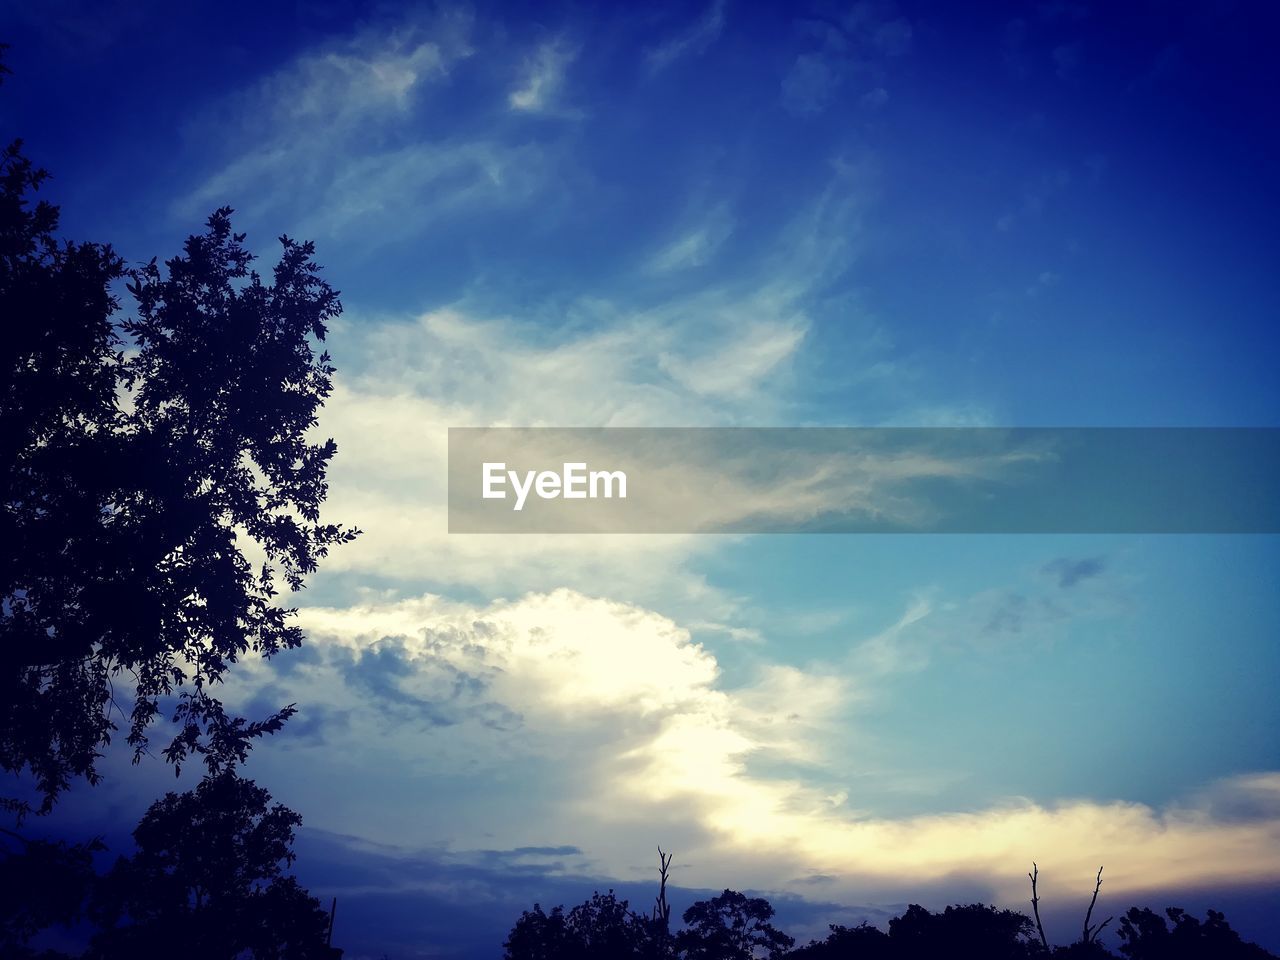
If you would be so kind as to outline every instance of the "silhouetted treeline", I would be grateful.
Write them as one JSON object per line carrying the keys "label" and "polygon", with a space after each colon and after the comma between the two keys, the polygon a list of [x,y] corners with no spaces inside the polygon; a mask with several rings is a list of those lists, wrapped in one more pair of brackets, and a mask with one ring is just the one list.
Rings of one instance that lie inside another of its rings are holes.
{"label": "silhouetted treeline", "polygon": [[637,913],[612,893],[598,894],[568,911],[559,906],[546,913],[539,905],[521,915],[504,944],[504,960],[781,960],[1027,960],[1046,957],[1061,960],[1268,960],[1276,957],[1257,945],[1244,942],[1220,913],[1210,910],[1204,922],[1174,907],[1161,916],[1149,909],[1132,908],[1120,919],[1118,955],[1096,941],[1046,948],[1032,919],[1021,912],[980,904],[950,906],[938,913],[914,904],[888,924],[887,932],[866,923],[852,927],[832,925],[827,938],[796,948],[793,939],[772,925],[773,908],[767,901],[727,889],[717,897],[695,903],[683,915],[684,929],[672,932],[657,914]]}

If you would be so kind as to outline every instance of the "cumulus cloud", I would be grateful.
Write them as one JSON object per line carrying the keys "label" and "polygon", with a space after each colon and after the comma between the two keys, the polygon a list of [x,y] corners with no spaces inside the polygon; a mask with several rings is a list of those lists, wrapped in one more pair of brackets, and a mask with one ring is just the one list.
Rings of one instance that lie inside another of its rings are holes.
{"label": "cumulus cloud", "polygon": [[[1266,773],[1212,784],[1202,793],[1159,809],[1141,803],[1071,799],[1045,804],[1014,797],[975,811],[893,818],[859,813],[826,787],[820,773],[834,765],[831,731],[843,723],[863,681],[819,663],[807,668],[765,664],[745,683],[727,684],[715,656],[673,620],[648,609],[562,589],[509,601],[463,604],[436,596],[304,610],[304,623],[323,658],[277,681],[289,695],[355,712],[356,720],[326,745],[347,784],[359,785],[388,748],[409,764],[400,774],[412,780],[414,766],[495,785],[520,763],[548,773],[502,799],[507,815],[453,835],[457,847],[559,845],[567,835],[609,875],[629,878],[635,870],[632,836],[642,823],[650,836],[680,835],[684,883],[713,885],[726,874],[745,886],[803,892],[810,876],[823,876],[824,896],[856,898],[888,885],[941,883],[959,874],[979,878],[1007,900],[1020,896],[1024,880],[1012,866],[1035,859],[1062,875],[1086,876],[1105,860],[1111,894],[1196,883],[1273,882],[1280,877],[1280,774]],[[392,809],[370,832],[373,839],[425,842],[430,832]],[[406,698],[453,706],[447,734],[433,723],[407,724],[400,708]],[[922,605],[904,615],[899,632],[929,615]],[[786,764],[787,776],[760,772],[763,760]],[[381,695],[369,697],[368,678],[375,677]]]}
{"label": "cumulus cloud", "polygon": [[[340,443],[327,510],[367,531],[325,566],[332,594],[301,612],[313,654],[245,667],[240,704],[303,703],[296,735],[253,761],[282,768],[280,782],[326,794],[309,821],[376,840],[517,851],[516,859],[591,860],[608,877],[634,871],[636,836],[668,837],[681,850],[690,882],[808,890],[819,876],[825,896],[854,899],[889,882],[930,884],[963,873],[1021,884],[1010,865],[1036,857],[1064,872],[1093,869],[1104,850],[1118,891],[1158,882],[1273,879],[1278,875],[1274,774],[1207,788],[1204,796],[1168,808],[1076,798],[1048,804],[1015,798],[974,811],[897,818],[860,812],[857,786],[836,782],[857,760],[829,755],[852,741],[849,711],[875,694],[875,679],[927,665],[937,645],[957,632],[998,642],[1051,632],[1057,622],[1108,607],[1087,589],[1101,578],[1085,567],[1045,567],[1062,597],[1049,598],[1027,585],[978,595],[948,609],[925,591],[890,628],[859,642],[840,663],[783,663],[763,634],[740,623],[740,600],[709,585],[697,561],[724,543],[691,537],[449,537],[445,528],[446,427],[466,425],[757,425],[788,421],[794,370],[811,338],[813,303],[852,261],[861,199],[859,171],[838,163],[831,181],[782,233],[773,251],[735,276],[672,298],[569,296],[560,317],[513,315],[462,301],[397,317],[355,316],[344,321],[343,373],[319,429]],[[242,95],[239,159],[220,165],[182,203],[201,207],[242,189],[262,208],[305,191],[325,212],[307,232],[347,233],[367,223],[388,224],[410,202],[421,218],[531,198],[554,165],[539,145],[428,136],[414,113],[473,51],[466,19],[374,32],[301,56]],[[888,101],[883,62],[910,49],[907,21],[861,5],[788,78],[792,109],[818,111],[853,77],[867,107]],[[734,223],[725,206],[662,243],[637,271],[648,276],[694,270],[712,261]],[[534,51],[504,105],[517,112],[556,110],[573,50],[557,40]],[[714,2],[703,17],[647,55],[654,72],[701,51],[724,29],[724,4]],[[752,668],[730,680],[713,651],[694,640],[696,631],[753,640]],[[1033,216],[1064,182],[1033,183],[1011,217]],[[787,487],[774,493],[801,509],[826,491]]]}

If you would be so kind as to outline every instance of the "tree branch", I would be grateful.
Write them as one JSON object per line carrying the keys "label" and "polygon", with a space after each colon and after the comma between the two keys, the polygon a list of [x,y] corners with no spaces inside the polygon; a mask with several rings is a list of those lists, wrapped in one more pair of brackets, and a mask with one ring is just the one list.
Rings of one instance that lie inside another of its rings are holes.
{"label": "tree branch", "polygon": [[1100,866],[1097,874],[1094,892],[1084,921],[1083,936],[1082,940],[1085,945],[1095,942],[1101,932],[1114,917],[1110,917],[1095,927],[1090,925],[1091,916],[1096,903],[1101,883],[1102,866]]}
{"label": "tree branch", "polygon": [[1033,871],[1027,875],[1031,881],[1032,895],[1031,901],[1034,917],[1041,942],[1046,951],[1050,949],[1047,940],[1042,924],[1038,908],[1039,899],[1037,892],[1038,866],[1033,861]]}

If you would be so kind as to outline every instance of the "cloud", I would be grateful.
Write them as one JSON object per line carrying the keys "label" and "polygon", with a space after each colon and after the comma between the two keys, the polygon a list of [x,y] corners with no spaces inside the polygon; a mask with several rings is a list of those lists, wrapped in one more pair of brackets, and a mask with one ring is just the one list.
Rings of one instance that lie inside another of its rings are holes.
{"label": "cloud", "polygon": [[842,86],[855,85],[862,91],[856,94],[860,105],[874,109],[882,107],[889,101],[888,68],[890,61],[909,53],[914,31],[908,19],[895,15],[892,5],[867,2],[853,4],[841,17],[810,16],[797,19],[797,31],[814,46],[796,55],[781,82],[782,103],[785,109],[798,116],[813,117],[824,112],[836,98]]}
{"label": "cloud", "polygon": [[678,60],[688,56],[695,56],[701,53],[718,38],[724,27],[726,0],[713,0],[703,15],[682,31],[649,50],[645,58],[649,71],[655,73],[662,71]]}
{"label": "cloud", "polygon": [[[418,144],[352,160],[325,185],[315,211],[303,217],[296,231],[303,235],[335,238],[352,229],[378,224],[378,243],[387,243],[418,232],[447,216],[523,205],[535,197],[551,164],[544,152],[534,144],[510,147],[494,142]],[[406,204],[412,207],[412,216],[404,216]]]}
{"label": "cloud", "polygon": [[1074,77],[1079,67],[1081,59],[1081,45],[1077,43],[1069,43],[1055,46],[1051,53],[1051,58],[1054,64],[1056,75],[1061,79],[1066,80]]}
{"label": "cloud", "polygon": [[1030,298],[1038,297],[1042,292],[1056,286],[1061,280],[1061,275],[1053,271],[1046,270],[1040,272],[1035,279],[1026,289],[1025,294]]}
{"label": "cloud", "polygon": [[1043,213],[1050,201],[1066,190],[1072,181],[1071,172],[1064,167],[1044,172],[1024,185],[1019,202],[1010,210],[1000,216],[996,222],[996,229],[1003,232],[1011,229],[1021,221],[1038,217]]}
{"label": "cloud", "polygon": [[813,52],[798,55],[782,81],[783,105],[792,112],[801,115],[815,115],[825,110],[841,80],[841,71],[823,53]]}
{"label": "cloud", "polygon": [[889,93],[882,87],[875,87],[861,96],[860,103],[869,108],[876,109],[884,106],[889,101]]}
{"label": "cloud", "polygon": [[1110,583],[1102,577],[1103,557],[1080,561],[1054,560],[1040,567],[1038,575],[1049,577],[1053,585],[1050,589],[1033,574],[1006,586],[982,589],[965,596],[943,599],[937,586],[918,590],[908,601],[902,614],[892,625],[851,647],[848,668],[859,675],[874,677],[925,670],[940,651],[962,651],[969,656],[984,656],[1005,651],[1010,644],[1034,644],[1045,648],[1068,634],[1068,629],[1074,622],[1106,621],[1131,616],[1134,605],[1122,586]]}
{"label": "cloud", "polygon": [[[535,198],[559,160],[552,144],[526,138],[515,140],[497,125],[479,133],[459,123],[438,95],[476,52],[474,19],[462,12],[448,11],[369,25],[346,37],[306,50],[280,68],[197,113],[187,135],[204,168],[197,181],[172,203],[174,215],[184,220],[202,217],[217,205],[234,205],[250,227],[270,217],[275,231],[355,244],[363,251],[421,233],[444,220],[510,209]],[[542,45],[529,61],[524,87],[510,94],[513,110],[551,110],[573,50],[559,41]]]}
{"label": "cloud", "polygon": [[508,102],[512,110],[527,112],[545,112],[554,105],[563,86],[567,67],[577,56],[577,49],[568,45],[562,38],[542,43],[525,62],[521,84],[509,94]]}
{"label": "cloud", "polygon": [[1041,572],[1057,580],[1058,587],[1065,589],[1070,588],[1087,579],[1099,576],[1106,570],[1106,557],[1099,556],[1074,559],[1065,557],[1055,559],[1044,566]]}
{"label": "cloud", "polygon": [[[684,882],[713,887],[727,875],[743,886],[803,893],[814,875],[824,876],[824,896],[858,902],[880,889],[944,883],[957,876],[979,878],[1003,899],[1018,899],[1025,882],[1016,866],[1035,858],[1061,876],[1087,876],[1105,861],[1110,895],[1195,884],[1276,882],[1280,876],[1280,774],[1269,771],[1208,785],[1201,793],[1159,808],[1132,802],[1078,798],[1043,804],[1012,797],[977,810],[899,817],[860,813],[828,786],[830,772],[852,764],[833,732],[848,729],[847,709],[873,680],[829,664],[804,668],[764,662],[746,682],[726,683],[716,657],[673,620],[643,607],[561,590],[506,601],[459,603],[435,596],[304,610],[303,621],[315,645],[359,659],[374,656],[378,676],[410,689],[458,674],[484,678],[460,697],[474,707],[488,700],[514,719],[502,730],[463,709],[447,732],[405,725],[374,702],[362,702],[341,675],[342,656],[274,681],[289,698],[328,703],[357,713],[351,728],[326,747],[336,806],[348,790],[362,790],[388,748],[408,765],[396,774],[412,784],[416,766],[436,777],[466,777],[488,792],[490,806],[476,824],[453,824],[456,849],[560,847],[542,838],[571,836],[601,872],[625,881],[648,871],[633,862],[636,833],[679,837]],[[388,809],[388,798],[367,833],[374,841],[426,842],[432,831],[412,823],[430,815],[430,802],[410,793],[409,810]],[[936,611],[920,602],[892,629],[889,643]],[[504,793],[491,786],[515,775],[526,789]],[[524,856],[556,859],[559,852],[526,850]]]}
{"label": "cloud", "polygon": [[[360,525],[366,534],[328,559],[324,572],[340,579],[442,589],[470,589],[506,596],[568,584],[621,599],[669,604],[699,621],[737,628],[729,619],[737,604],[707,586],[695,560],[724,548],[726,543],[699,537],[524,536],[508,540],[499,551],[489,538],[447,535],[447,428],[451,426],[735,426],[785,423],[812,321],[809,311],[852,261],[864,180],[859,167],[839,166],[823,189],[783,227],[762,253],[691,289],[654,298],[651,280],[612,299],[575,295],[551,308],[522,305],[511,315],[464,299],[414,315],[345,315],[333,332],[339,375],[316,434],[336,439],[340,452],[331,469],[326,515]],[[710,235],[728,228],[729,216],[722,204],[698,221]]]}
{"label": "cloud", "polygon": [[1216,821],[1250,824],[1280,821],[1280,771],[1236,776],[1217,781],[1192,796],[1192,806]]}
{"label": "cloud", "polygon": [[676,239],[663,246],[648,262],[648,271],[663,274],[695,269],[704,266],[712,260],[721,246],[733,232],[734,223],[726,205],[721,204],[699,220],[695,225],[685,228]]}

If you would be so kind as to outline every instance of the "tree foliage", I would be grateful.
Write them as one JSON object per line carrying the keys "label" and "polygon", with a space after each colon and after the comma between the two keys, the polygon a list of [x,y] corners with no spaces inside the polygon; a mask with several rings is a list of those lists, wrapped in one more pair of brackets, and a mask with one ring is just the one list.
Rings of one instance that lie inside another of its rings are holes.
{"label": "tree foliage", "polygon": [[93,864],[94,854],[106,849],[99,840],[73,845],[66,842],[24,838],[6,829],[0,835],[0,886],[5,893],[0,899],[0,957],[15,958],[33,955],[25,948],[30,939],[41,931],[54,926],[68,927],[80,921],[96,879]]}
{"label": "tree foliage", "polygon": [[727,889],[717,897],[694,903],[682,916],[686,927],[676,937],[677,947],[688,960],[753,960],[758,957],[776,960],[784,955],[794,943],[794,939],[778,930],[770,923],[775,911],[766,899],[749,897],[739,892]]}
{"label": "tree foliage", "polygon": [[1148,908],[1131,908],[1121,919],[1119,934],[1122,941],[1120,952],[1131,960],[1268,960],[1272,955],[1255,944],[1245,943],[1221,913],[1210,909],[1204,922],[1181,909],[1171,907],[1164,912],[1173,925],[1169,927],[1164,918]]}
{"label": "tree foliage", "polygon": [[[77,776],[97,781],[97,761],[121,718],[136,760],[149,751],[148,733],[158,720],[174,724],[162,753],[176,765],[197,754],[214,774],[240,762],[254,739],[279,728],[293,707],[253,721],[229,715],[213,692],[231,664],[247,654],[268,656],[301,643],[301,633],[277,598],[279,584],[296,591],[331,546],[348,541],[358,532],[319,520],[333,441],[314,443],[308,435],[332,386],[329,356],[314,350],[341,309],[337,293],[320,277],[312,245],[281,237],[282,254],[267,283],[254,269],[242,235],[232,231],[230,208],[218,209],[177,258],[128,270],[108,245],[57,242],[58,208],[31,198],[48,176],[24,157],[17,141],[4,151],[0,179],[0,311],[7,333],[0,341],[0,668],[0,768],[31,775],[44,812]],[[125,279],[137,314],[117,324],[114,284]],[[30,803],[11,798],[6,804],[22,815]]]}
{"label": "tree foliage", "polygon": [[504,959],[511,960],[621,960],[625,958],[662,958],[663,932],[653,920],[630,910],[627,900],[619,900],[611,889],[607,894],[594,893],[590,899],[566,912],[559,905],[547,913],[536,903],[533,910],[524,912],[513,928],[504,944]]}
{"label": "tree foliage", "polygon": [[292,842],[301,817],[282,805],[272,803],[268,791],[228,771],[203,780],[194,791],[168,794],[150,807],[133,833],[138,852],[122,859],[99,881],[89,912],[99,929],[86,958],[157,958],[174,956],[174,944],[186,944],[184,955],[201,960],[228,960],[246,953],[258,960],[305,960],[328,957],[326,916],[318,901],[308,895],[284,869],[293,862]]}
{"label": "tree foliage", "polygon": [[[1043,945],[1031,918],[1020,912],[982,904],[954,905],[936,913],[914,903],[888,923],[888,932],[864,922],[857,926],[832,925],[826,938],[792,949],[793,939],[772,926],[773,909],[767,900],[728,890],[714,898],[697,902],[684,913],[685,928],[667,938],[664,924],[634,913],[610,891],[566,912],[562,906],[545,913],[539,905],[523,914],[506,941],[504,960],[627,960],[743,960],[750,957],[789,958],[796,960],[1038,960],[1051,957],[1063,960],[1116,960],[1116,956],[1095,938],[1057,947]],[[1245,943],[1218,912],[1210,911],[1204,924],[1175,907],[1166,911],[1174,927],[1152,911],[1134,909],[1124,917],[1120,931],[1122,955],[1130,960],[1275,960],[1272,954],[1253,944]]]}

